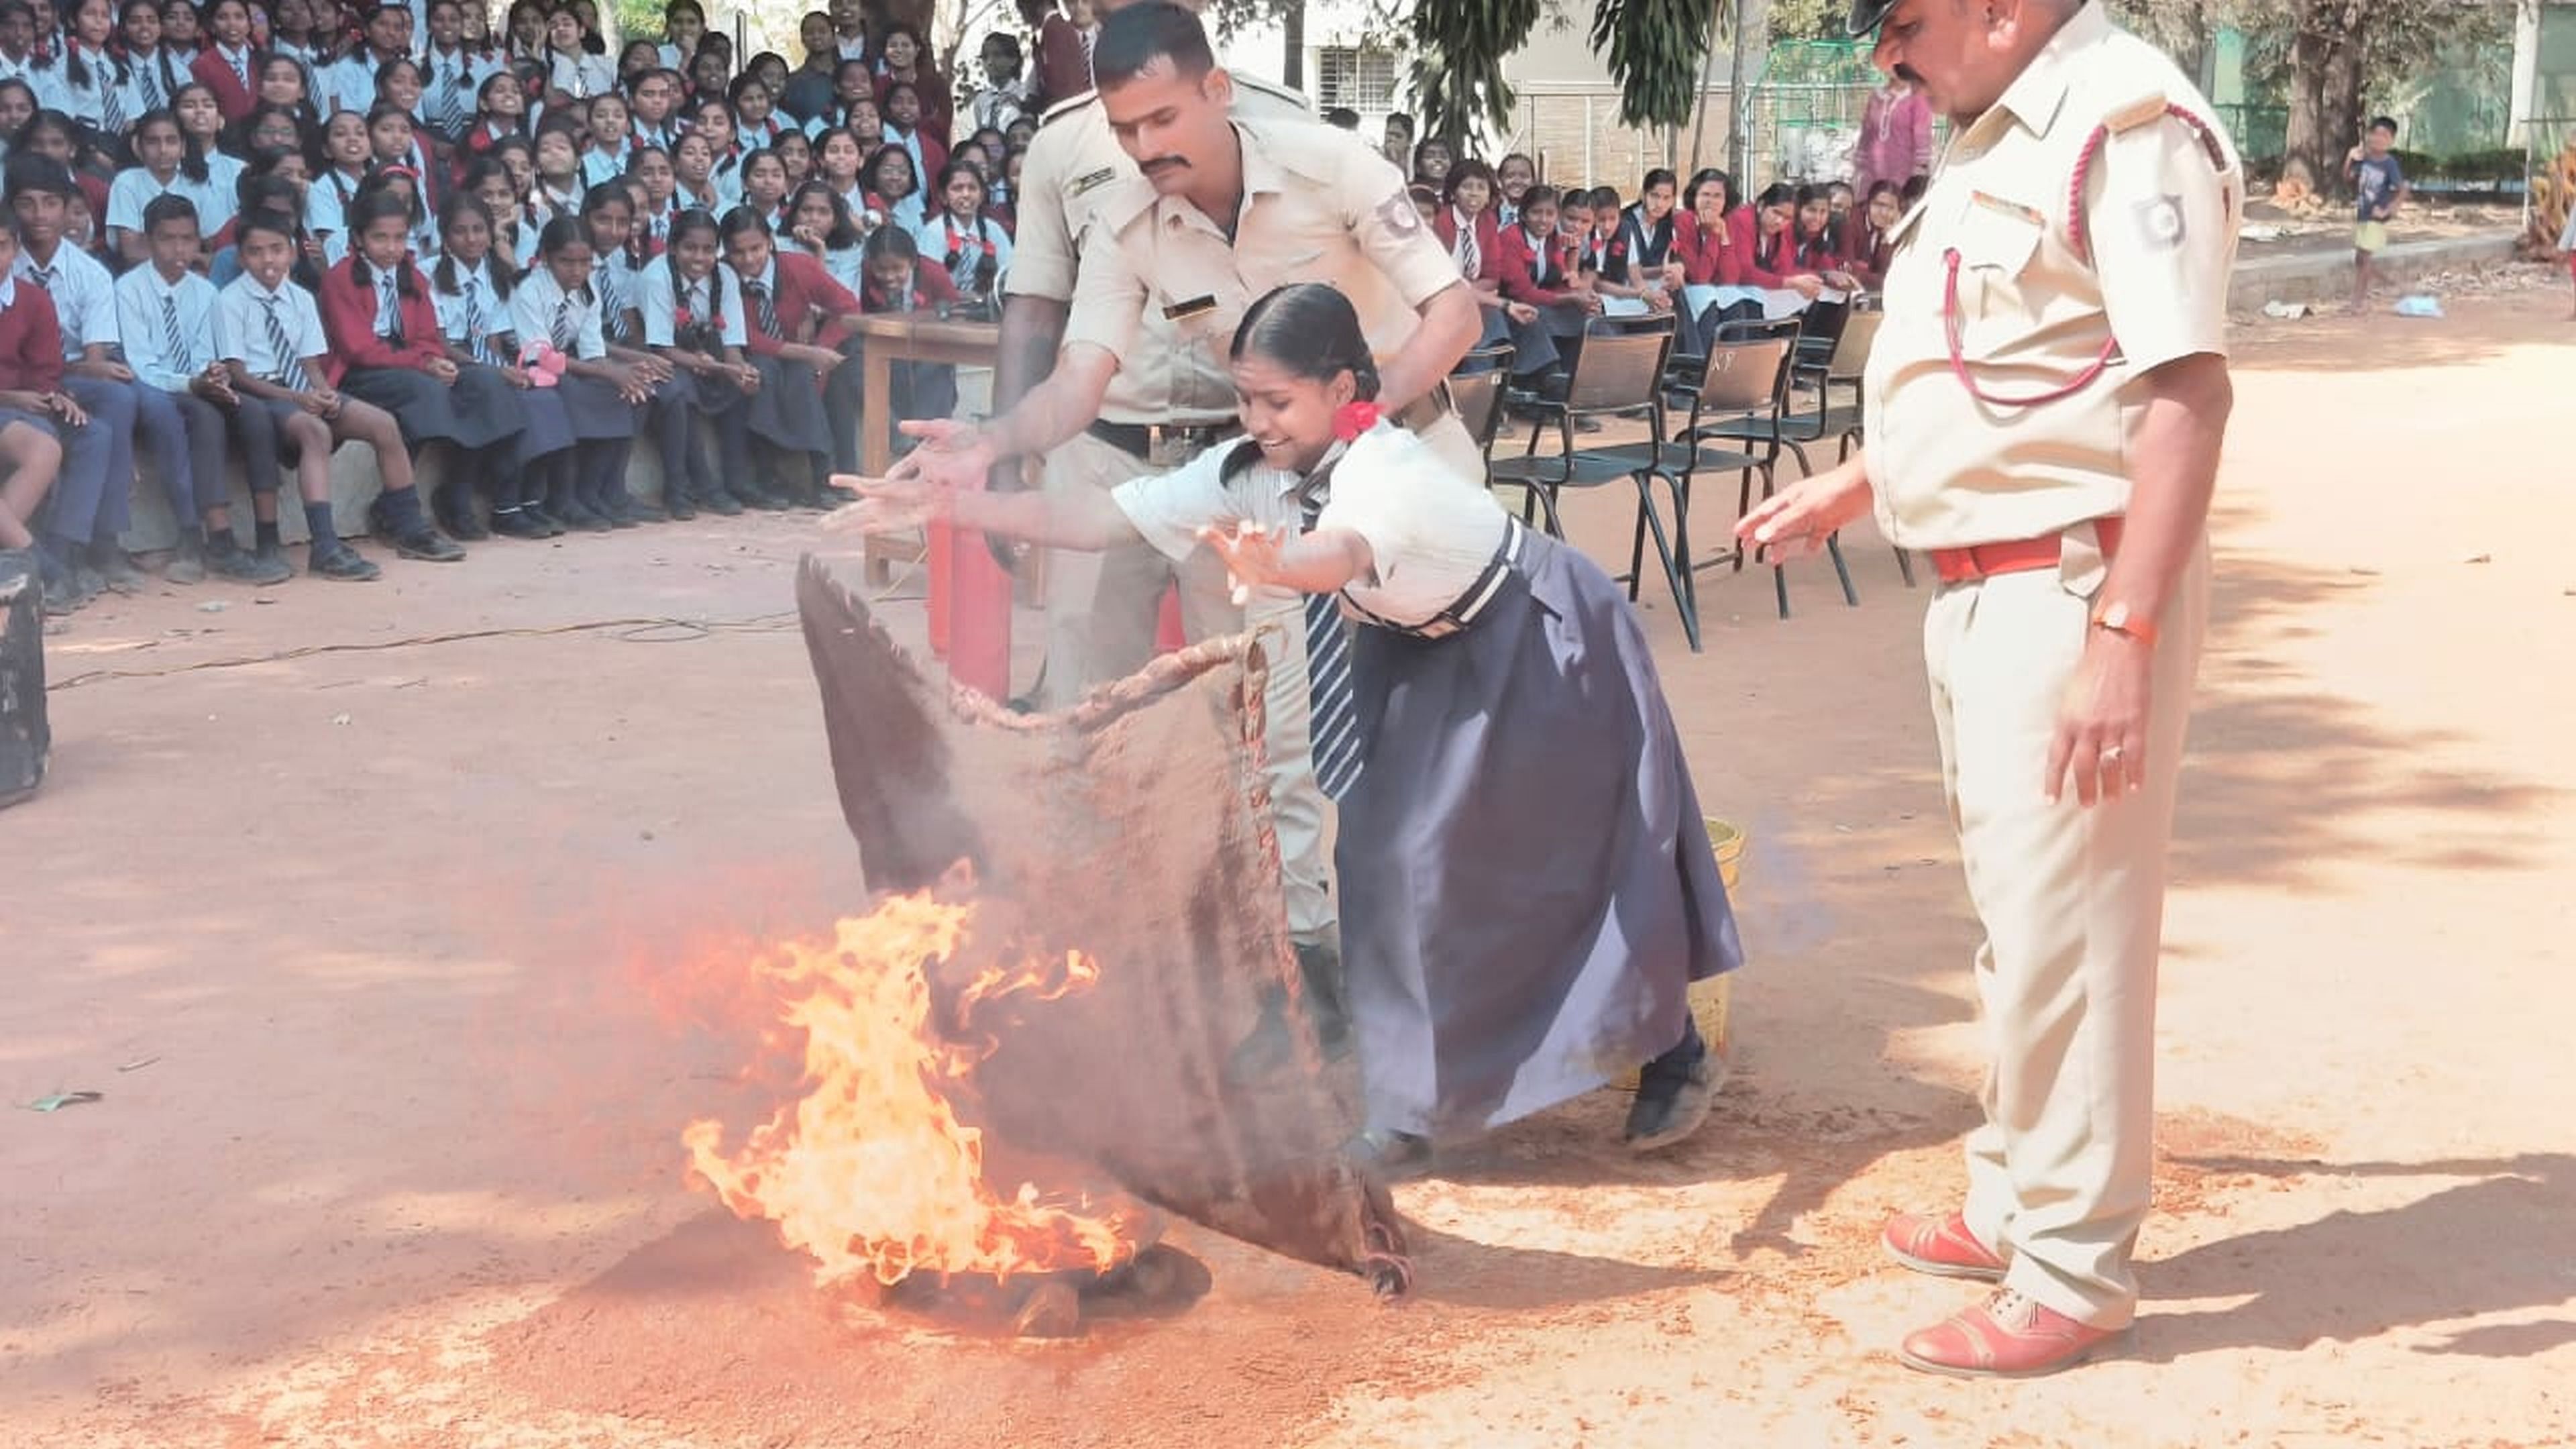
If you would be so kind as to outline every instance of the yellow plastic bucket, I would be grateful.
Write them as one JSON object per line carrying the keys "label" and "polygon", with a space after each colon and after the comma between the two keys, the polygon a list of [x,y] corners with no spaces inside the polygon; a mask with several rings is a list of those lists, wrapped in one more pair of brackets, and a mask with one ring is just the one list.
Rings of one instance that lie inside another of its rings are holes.
{"label": "yellow plastic bucket", "polygon": [[[1689,1000],[1694,1021],[1711,1051],[1721,1058],[1731,1055],[1730,1013],[1731,972],[1691,984]],[[1731,895],[1737,888],[1748,837],[1740,827],[1716,817],[1706,817],[1704,821],[1724,885]],[[1632,1069],[1615,1083],[1620,1090],[1633,1091],[1638,1087],[1638,1073]]]}

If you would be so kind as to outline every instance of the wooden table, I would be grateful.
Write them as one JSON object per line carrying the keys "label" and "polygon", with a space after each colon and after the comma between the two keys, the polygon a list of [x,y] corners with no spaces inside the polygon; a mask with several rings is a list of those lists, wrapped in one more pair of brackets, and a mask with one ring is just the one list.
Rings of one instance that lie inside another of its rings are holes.
{"label": "wooden table", "polygon": [[[997,700],[1008,698],[1011,578],[996,561],[980,535],[941,529],[921,544],[871,537],[865,548],[865,568],[870,585],[882,586],[896,563],[928,562],[932,612],[943,628],[934,628],[934,637],[944,636],[951,677]],[[979,367],[995,365],[1000,334],[997,324],[941,320],[929,313],[884,313],[853,318],[855,332],[865,339],[861,434],[862,473],[882,477],[891,466],[892,368],[897,361]]]}

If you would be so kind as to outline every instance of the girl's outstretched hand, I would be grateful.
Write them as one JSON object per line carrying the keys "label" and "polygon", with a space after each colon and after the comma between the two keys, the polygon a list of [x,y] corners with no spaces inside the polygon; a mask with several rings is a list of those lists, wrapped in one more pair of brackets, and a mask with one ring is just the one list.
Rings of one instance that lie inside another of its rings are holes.
{"label": "girl's outstretched hand", "polygon": [[1282,580],[1281,550],[1288,537],[1285,529],[1238,521],[1230,526],[1214,525],[1201,528],[1198,537],[1217,551],[1228,567],[1232,603],[1238,607],[1248,604],[1252,588],[1276,584]]}
{"label": "girl's outstretched hand", "polygon": [[918,476],[875,478],[836,474],[830,477],[830,486],[855,492],[859,500],[825,514],[819,525],[827,533],[870,536],[918,529],[945,511],[950,490]]}

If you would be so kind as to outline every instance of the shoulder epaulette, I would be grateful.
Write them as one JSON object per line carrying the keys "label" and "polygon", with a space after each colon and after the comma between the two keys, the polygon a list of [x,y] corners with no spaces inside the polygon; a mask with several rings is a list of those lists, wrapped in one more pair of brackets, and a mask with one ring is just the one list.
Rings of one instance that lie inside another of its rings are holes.
{"label": "shoulder epaulette", "polygon": [[1040,123],[1041,127],[1054,122],[1064,116],[1069,115],[1091,104],[1096,100],[1097,91],[1087,90],[1050,106],[1043,114]]}
{"label": "shoulder epaulette", "polygon": [[1306,94],[1260,78],[1233,72],[1228,72],[1237,86],[1258,91],[1275,99],[1291,102],[1301,109],[1309,112],[1313,111],[1313,103]]}
{"label": "shoulder epaulette", "polygon": [[2161,119],[2167,114],[2168,98],[2161,90],[2144,93],[2110,110],[2101,123],[2114,133],[2121,133]]}

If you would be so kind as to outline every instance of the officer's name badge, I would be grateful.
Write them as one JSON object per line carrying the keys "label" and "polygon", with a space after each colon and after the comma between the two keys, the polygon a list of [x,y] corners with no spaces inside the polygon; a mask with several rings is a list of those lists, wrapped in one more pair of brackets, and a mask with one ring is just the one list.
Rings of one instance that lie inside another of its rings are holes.
{"label": "officer's name badge", "polygon": [[1214,311],[1218,302],[1212,295],[1204,295],[1165,306],[1162,310],[1165,320],[1182,321]]}
{"label": "officer's name badge", "polygon": [[1113,181],[1116,174],[1114,168],[1102,168],[1078,177],[1072,185],[1070,195],[1078,197]]}
{"label": "officer's name badge", "polygon": [[2026,222],[2034,226],[2045,227],[2046,219],[2041,212],[2031,207],[2003,199],[1982,191],[1972,191],[1972,200],[1975,205],[1998,214]]}

